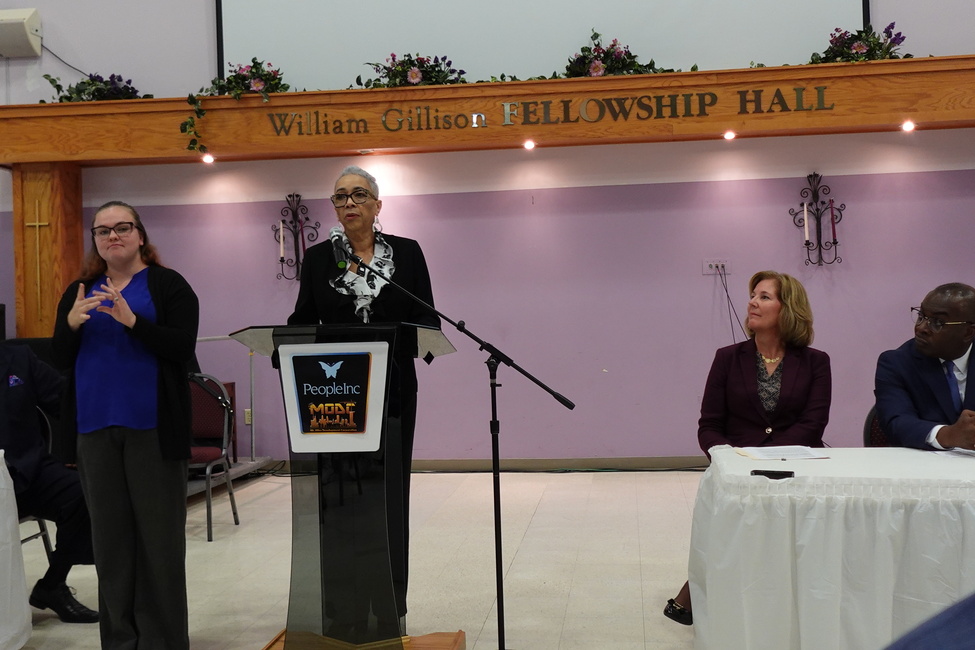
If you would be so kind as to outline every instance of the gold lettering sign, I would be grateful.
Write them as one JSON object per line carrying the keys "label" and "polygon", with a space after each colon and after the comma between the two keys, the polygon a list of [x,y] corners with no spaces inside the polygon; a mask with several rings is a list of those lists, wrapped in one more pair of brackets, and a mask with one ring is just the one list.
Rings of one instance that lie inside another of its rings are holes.
{"label": "gold lettering sign", "polygon": [[827,86],[799,87],[746,89],[722,94],[710,91],[664,94],[650,94],[553,99],[525,99],[492,103],[469,113],[451,112],[431,104],[419,104],[408,107],[388,107],[380,113],[358,113],[354,115],[330,115],[327,110],[318,109],[301,112],[268,112],[267,116],[273,135],[280,137],[347,135],[369,135],[379,131],[390,133],[427,133],[431,131],[473,130],[492,128],[609,123],[636,124],[650,120],[709,119],[721,108],[731,106],[738,115],[819,111],[832,111],[836,105],[827,99]]}

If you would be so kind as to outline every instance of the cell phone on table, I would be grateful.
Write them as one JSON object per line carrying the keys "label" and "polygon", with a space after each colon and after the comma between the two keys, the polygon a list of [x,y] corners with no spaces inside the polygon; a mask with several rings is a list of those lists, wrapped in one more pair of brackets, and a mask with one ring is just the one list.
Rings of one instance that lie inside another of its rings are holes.
{"label": "cell phone on table", "polygon": [[779,480],[787,478],[794,478],[794,472],[786,470],[770,470],[756,469],[751,471],[751,476],[763,476],[772,480]]}

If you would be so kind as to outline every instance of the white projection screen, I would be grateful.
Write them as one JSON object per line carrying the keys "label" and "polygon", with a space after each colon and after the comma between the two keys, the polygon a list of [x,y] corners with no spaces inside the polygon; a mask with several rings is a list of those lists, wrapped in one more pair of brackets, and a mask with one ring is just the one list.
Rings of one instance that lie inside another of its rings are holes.
{"label": "white projection screen", "polygon": [[331,90],[355,87],[356,76],[376,77],[366,62],[384,62],[391,53],[449,57],[470,83],[504,75],[524,78],[564,72],[567,60],[589,42],[593,29],[603,35],[604,45],[616,38],[644,63],[654,59],[656,66],[687,71],[696,63],[701,70],[748,68],[752,62],[775,65],[807,63],[812,53],[824,51],[834,27],[854,31],[863,27],[863,0],[748,0],[648,0],[614,5],[611,11],[599,11],[601,5],[575,0],[531,3],[520,0],[499,0],[489,3],[460,3],[444,0],[417,0],[407,3],[382,0],[354,4],[301,0],[217,0],[222,24],[223,65],[248,63],[254,56],[281,69],[292,90]]}

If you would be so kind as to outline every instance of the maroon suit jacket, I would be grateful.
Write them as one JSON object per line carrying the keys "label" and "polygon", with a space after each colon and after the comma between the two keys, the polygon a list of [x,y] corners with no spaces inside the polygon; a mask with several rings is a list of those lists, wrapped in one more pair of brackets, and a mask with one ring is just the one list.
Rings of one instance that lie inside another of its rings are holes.
{"label": "maroon suit jacket", "polygon": [[831,374],[829,357],[826,353],[809,347],[787,347],[782,364],[782,384],[776,409],[770,414],[766,413],[759,400],[756,361],[757,348],[752,338],[744,342],[718,349],[707,380],[702,403],[698,434],[700,445],[705,454],[713,446],[726,444],[738,447],[784,445],[823,446],[822,436],[828,421],[831,398]]}

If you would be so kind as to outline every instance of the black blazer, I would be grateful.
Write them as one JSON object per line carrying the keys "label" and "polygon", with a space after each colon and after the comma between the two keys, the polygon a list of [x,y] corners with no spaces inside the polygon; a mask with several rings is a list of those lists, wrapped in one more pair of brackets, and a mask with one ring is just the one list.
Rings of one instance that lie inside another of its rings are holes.
{"label": "black blazer", "polygon": [[[127,331],[134,337],[142,341],[158,360],[157,386],[158,438],[163,459],[181,460],[190,458],[191,436],[191,406],[188,373],[197,367],[195,348],[199,322],[199,304],[198,297],[184,278],[177,271],[154,264],[148,268],[147,286],[156,311],[156,323],[138,317],[134,327]],[[75,281],[65,291],[59,303],[54,333],[52,340],[55,358],[59,366],[69,371],[62,420],[74,426],[64,428],[66,435],[77,436],[74,364],[82,341],[82,330],[72,331],[67,323],[67,316],[76,298],[79,281]],[[69,449],[76,454],[76,441],[72,438]],[[73,454],[67,461],[75,460]],[[89,282],[85,290],[92,288]]]}
{"label": "black blazer", "polygon": [[63,378],[55,369],[40,361],[28,346],[4,342],[0,346],[0,448],[4,449],[5,460],[11,475],[16,493],[22,492],[32,482],[41,460],[47,456],[47,443],[37,408],[54,413],[58,412]]}
{"label": "black blazer", "polygon": [[[353,296],[338,293],[328,282],[343,272],[337,266],[331,241],[325,241],[308,249],[302,267],[299,291],[294,311],[288,319],[288,325],[339,324],[362,324],[361,320],[355,313]],[[414,240],[383,233],[383,237],[393,250],[394,272],[390,279],[431,306],[434,304],[428,269],[420,245]],[[372,303],[371,323],[409,323],[440,327],[440,318],[394,287],[388,285],[383,287]],[[398,337],[397,345],[393,352],[398,368],[394,371],[399,375],[395,379],[401,390],[416,392],[416,374],[412,360],[417,353],[415,338]]]}

